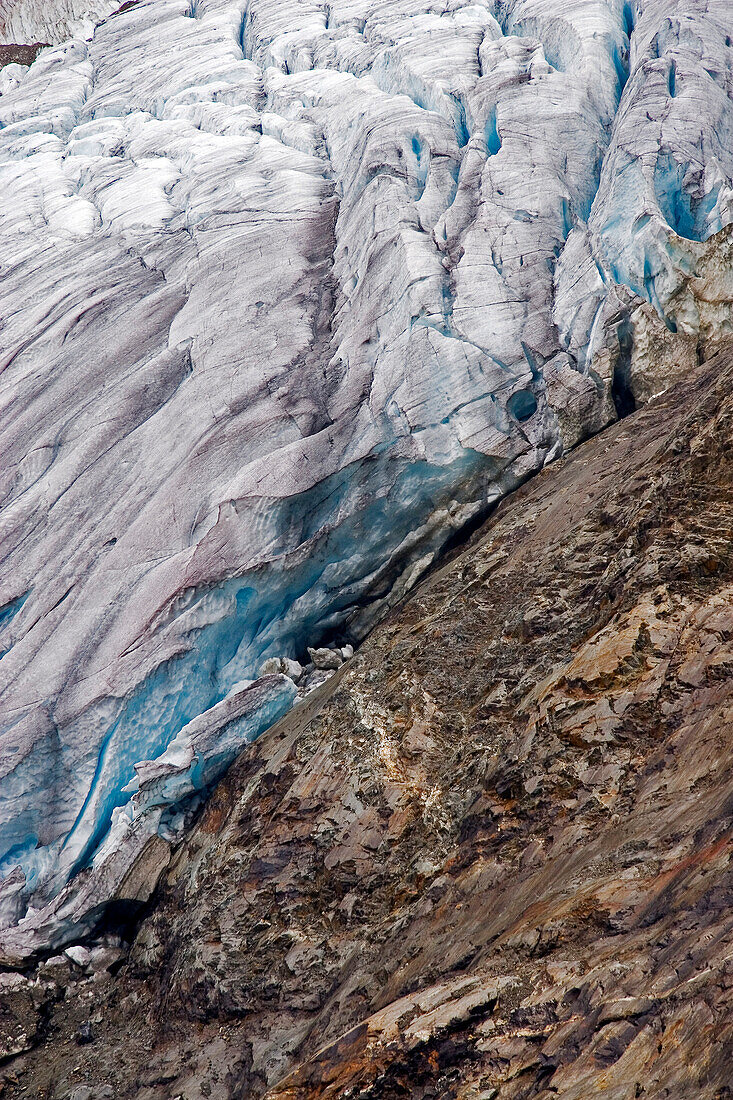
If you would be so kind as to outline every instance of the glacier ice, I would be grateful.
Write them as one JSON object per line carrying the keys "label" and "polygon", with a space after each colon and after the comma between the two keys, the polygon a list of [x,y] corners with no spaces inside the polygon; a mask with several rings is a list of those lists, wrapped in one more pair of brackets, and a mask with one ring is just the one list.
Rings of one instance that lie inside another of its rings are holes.
{"label": "glacier ice", "polygon": [[121,6],[120,0],[53,0],[49,3],[45,0],[0,0],[0,42],[21,43],[54,43],[76,34],[82,35],[91,33],[97,21],[110,14]]}
{"label": "glacier ice", "polygon": [[336,0],[141,0],[93,27],[113,6],[23,2],[0,8],[3,36],[61,39],[26,70],[15,67],[0,96],[0,408],[0,770],[0,906],[10,944],[83,924],[86,903],[68,900],[75,881],[98,903],[131,849],[155,832],[168,836],[178,803],[208,788],[241,747],[292,705],[296,689],[288,677],[255,678],[268,658],[307,659],[307,646],[353,641],[422,574],[454,533],[549,460],[615,418],[619,387],[643,401],[731,327],[732,11],[725,0]]}

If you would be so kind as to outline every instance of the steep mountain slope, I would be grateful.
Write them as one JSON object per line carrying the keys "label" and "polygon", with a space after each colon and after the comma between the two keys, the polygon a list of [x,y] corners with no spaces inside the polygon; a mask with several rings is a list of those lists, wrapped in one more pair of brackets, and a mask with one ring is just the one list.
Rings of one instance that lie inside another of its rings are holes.
{"label": "steep mountain slope", "polygon": [[9,1064],[7,1096],[145,1100],[253,1097],[301,1100],[329,1097],[608,1100],[721,1100],[729,1095],[733,1048],[733,523],[733,356],[725,353],[655,401],[540,474],[503,504],[469,546],[430,578],[374,633],[351,663],[247,751],[219,786],[191,836],[178,850],[121,969],[121,952],[110,947],[50,960],[37,971],[6,976],[5,1049],[37,1048]]}
{"label": "steep mountain slope", "polygon": [[[490,2],[407,0],[138,0],[81,38],[44,51],[29,70],[13,69],[0,102],[1,373],[0,570],[0,908],[8,957],[81,933],[88,913],[114,892],[149,838],[179,836],[186,814],[241,748],[292,705],[297,689],[286,675],[257,678],[268,657],[305,658],[307,644],[358,642],[461,529],[531,474],[617,415],[687,373],[731,333],[732,17],[728,0],[593,0]],[[6,32],[41,34],[39,11],[62,21],[77,8],[25,4],[6,15]]]}

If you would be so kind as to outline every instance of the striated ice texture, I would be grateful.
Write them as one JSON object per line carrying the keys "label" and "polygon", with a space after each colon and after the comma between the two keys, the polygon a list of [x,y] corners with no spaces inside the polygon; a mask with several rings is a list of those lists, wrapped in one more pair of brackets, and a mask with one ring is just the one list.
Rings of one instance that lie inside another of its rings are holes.
{"label": "striated ice texture", "polygon": [[74,34],[90,34],[96,22],[122,6],[120,0],[0,0],[0,43],[33,43],[38,42],[51,43],[60,41]]}
{"label": "striated ice texture", "polygon": [[[733,10],[728,0],[438,0],[140,0],[82,37],[45,50],[27,71],[14,69],[0,103],[0,780],[0,912],[22,928],[49,927],[38,915],[81,870],[100,866],[128,835],[168,829],[178,801],[207,790],[244,744],[291,706],[296,690],[283,676],[248,683],[268,656],[304,657],[307,644],[354,639],[423,572],[453,534],[550,459],[616,417],[615,405],[649,397],[688,351],[694,362],[711,328],[730,332],[729,226],[733,199]],[[24,1],[2,17],[18,38],[57,37],[92,8]]]}

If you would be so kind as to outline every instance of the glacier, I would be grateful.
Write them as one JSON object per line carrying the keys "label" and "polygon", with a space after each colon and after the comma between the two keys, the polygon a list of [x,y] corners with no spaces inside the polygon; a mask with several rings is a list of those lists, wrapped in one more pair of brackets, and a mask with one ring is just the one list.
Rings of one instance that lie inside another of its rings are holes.
{"label": "glacier", "polygon": [[44,3],[40,0],[0,0],[0,41],[6,43],[41,43],[48,44],[76,35],[86,36],[92,33],[96,23],[120,7],[118,0],[54,0],[50,3]]}
{"label": "glacier", "polygon": [[303,658],[309,645],[357,643],[458,535],[531,474],[695,366],[733,332],[733,13],[727,0],[142,0],[122,6],[6,0],[0,8],[2,38],[54,42],[31,66],[0,69],[0,453],[0,938],[7,955],[83,930],[129,864],[119,853],[168,836],[243,747],[293,705],[297,692],[288,677],[258,675],[268,657]]}

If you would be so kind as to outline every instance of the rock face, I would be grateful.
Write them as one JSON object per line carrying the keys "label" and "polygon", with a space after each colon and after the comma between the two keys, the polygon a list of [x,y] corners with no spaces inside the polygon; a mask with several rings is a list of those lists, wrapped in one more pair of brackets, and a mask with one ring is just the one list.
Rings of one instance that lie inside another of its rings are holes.
{"label": "rock face", "polygon": [[[547,462],[615,419],[617,411],[641,403],[713,351],[731,332],[730,242],[733,110],[729,93],[733,17],[727,0],[700,5],[669,0],[518,0],[513,3],[350,0],[138,0],[101,23],[92,34],[45,50],[27,71],[13,67],[0,102],[1,375],[0,568],[0,912],[5,926],[23,922],[3,943],[7,956],[78,933],[87,903],[63,893],[69,880],[99,903],[142,844],[177,835],[182,807],[136,795],[136,774],[197,798],[242,746],[296,698],[288,677],[251,687],[269,658],[306,662],[307,651],[357,641],[420,576],[455,533]],[[60,38],[77,17],[105,12],[29,1],[5,7],[5,38]],[[263,705],[235,730],[221,719],[232,698],[252,689]]]}
{"label": "rock face", "polygon": [[[328,683],[257,741],[220,784],[189,839],[178,848],[123,967],[113,949],[58,960],[14,979],[9,1042],[34,1048],[9,1062],[7,1095],[65,1099],[75,1093],[139,1100],[260,1097],[276,1100],[438,1098],[501,1100],[665,1097],[721,1100],[728,1095],[733,1044],[733,526],[733,355],[720,355],[681,384],[539,475],[504,503],[468,548],[421,585]],[[36,999],[45,1002],[40,1024],[28,1008]],[[94,1041],[74,1039],[88,1023]]]}

